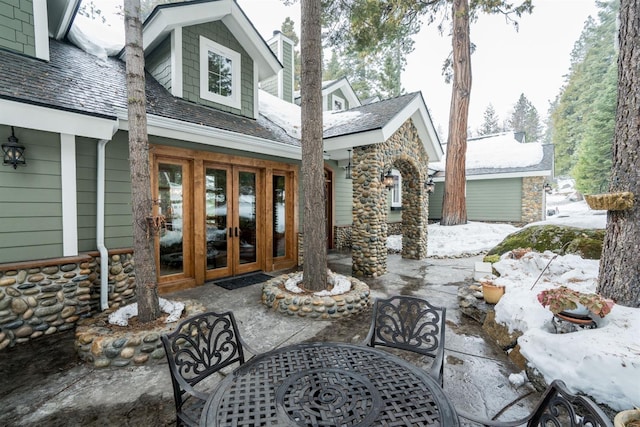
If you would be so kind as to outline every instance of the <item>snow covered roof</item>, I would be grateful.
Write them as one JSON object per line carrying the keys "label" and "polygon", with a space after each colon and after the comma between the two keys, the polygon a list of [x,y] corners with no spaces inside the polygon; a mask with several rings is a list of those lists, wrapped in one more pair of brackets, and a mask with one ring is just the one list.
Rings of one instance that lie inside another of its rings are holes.
{"label": "snow covered roof", "polygon": [[[420,93],[414,93],[373,103],[342,111],[327,111],[323,113],[323,124],[326,154],[332,159],[337,160],[347,159],[348,155],[347,149],[359,146],[384,142],[404,124],[410,118],[416,127],[430,159],[439,160],[442,156],[442,149],[424,102]],[[300,140],[301,134],[300,106],[286,102],[260,89],[259,94],[259,106],[260,114],[279,126],[290,136]]]}
{"label": "snow covered roof", "polygon": [[[471,176],[509,173],[524,175],[550,175],[553,167],[553,145],[543,144],[539,142],[522,143],[517,140],[513,132],[504,132],[497,134],[467,140],[466,165],[466,173]],[[446,153],[441,162],[430,163],[430,168],[441,172],[445,170],[446,160]]]}

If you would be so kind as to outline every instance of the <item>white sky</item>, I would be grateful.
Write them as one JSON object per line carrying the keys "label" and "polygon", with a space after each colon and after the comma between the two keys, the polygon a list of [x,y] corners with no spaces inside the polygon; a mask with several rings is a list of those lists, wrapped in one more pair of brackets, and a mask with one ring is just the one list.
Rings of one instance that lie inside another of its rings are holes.
{"label": "white sky", "polygon": [[[470,104],[469,125],[473,131],[481,125],[484,112],[489,103],[493,104],[500,119],[505,121],[522,92],[533,104],[543,120],[546,116],[549,104],[557,95],[569,70],[570,53],[583,28],[583,24],[589,15],[596,16],[595,0],[534,0],[534,13],[521,18],[518,32],[500,16],[482,16],[471,28],[471,37],[477,48],[472,57],[473,84]],[[424,27],[416,37],[416,50],[408,59],[408,64],[402,78],[404,88],[409,92],[421,90],[431,114],[436,128],[446,132],[448,125],[451,86],[444,83],[441,71],[443,62],[451,50],[451,38],[439,34],[435,26]],[[268,39],[274,29],[279,29],[285,18],[289,15],[299,26],[300,22],[300,4],[285,7],[280,0],[238,0],[238,3],[263,37]]]}
{"label": "white sky", "polygon": [[[472,68],[473,82],[470,102],[469,127],[474,131],[482,124],[483,114],[489,104],[493,105],[502,122],[508,118],[521,92],[531,101],[538,111],[542,121],[546,118],[549,104],[557,95],[569,70],[570,53],[582,30],[588,16],[597,16],[596,0],[534,0],[534,13],[521,18],[518,32],[501,17],[483,15],[471,28],[471,38],[477,49],[472,56]],[[401,80],[406,92],[421,91],[431,114],[435,126],[445,142],[448,122],[451,92],[451,85],[445,84],[441,71],[443,62],[451,50],[451,41],[449,37],[440,35],[434,25],[424,26],[416,38],[416,49],[410,56]],[[300,3],[285,7],[281,0],[236,0],[263,38],[270,39],[274,30],[279,29],[285,17],[291,17],[297,25],[297,32],[300,36]],[[101,4],[121,3],[122,0],[101,0]]]}

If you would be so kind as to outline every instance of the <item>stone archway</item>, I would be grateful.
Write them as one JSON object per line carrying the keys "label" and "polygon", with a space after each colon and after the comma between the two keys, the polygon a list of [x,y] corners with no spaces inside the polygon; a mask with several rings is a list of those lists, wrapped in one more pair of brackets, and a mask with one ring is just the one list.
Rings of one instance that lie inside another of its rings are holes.
{"label": "stone archway", "polygon": [[382,177],[385,171],[392,167],[400,171],[402,178],[402,223],[403,243],[402,258],[423,259],[427,254],[428,197],[425,186],[428,176],[428,156],[413,123],[410,118],[388,139],[382,143],[355,147],[353,153],[354,164],[353,175],[353,215],[352,238],[352,273],[357,276],[378,277],[387,272],[387,190],[382,183]]}

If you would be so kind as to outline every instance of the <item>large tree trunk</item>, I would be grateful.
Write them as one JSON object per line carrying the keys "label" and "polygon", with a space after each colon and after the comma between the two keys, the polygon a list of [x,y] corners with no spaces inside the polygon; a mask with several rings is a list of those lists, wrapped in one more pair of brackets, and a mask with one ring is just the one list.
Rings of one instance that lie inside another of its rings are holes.
{"label": "large tree trunk", "polygon": [[620,304],[632,307],[640,307],[640,178],[638,172],[640,168],[640,83],[640,70],[637,66],[640,62],[640,4],[634,0],[621,0],[620,17],[618,72],[618,95],[615,132],[613,144],[613,161],[610,188],[610,192],[627,191],[634,193],[635,203],[632,209],[623,211],[609,211],[605,238],[600,266],[598,292]]}
{"label": "large tree trunk", "polygon": [[453,80],[446,159],[444,195],[441,224],[446,226],[453,225],[465,224],[467,220],[465,191],[466,183],[466,172],[465,167],[466,159],[468,114],[472,77],[471,71],[470,52],[469,8],[468,0],[453,0]]}
{"label": "large tree trunk", "polygon": [[147,129],[144,60],[142,44],[142,27],[140,17],[140,0],[124,0],[125,16],[126,61],[129,135],[129,149],[131,180],[134,251],[136,279],[136,292],[138,304],[138,318],[140,322],[148,322],[156,319],[160,316],[153,242],[154,228],[150,226],[148,219],[152,218],[152,206],[149,161],[149,153]]}
{"label": "large tree trunk", "polygon": [[324,188],[323,132],[321,91],[322,79],[321,38],[321,0],[301,0],[301,86],[302,174],[304,194],[304,244],[304,257],[303,280],[305,288],[316,291],[326,289],[327,285],[326,223]]}

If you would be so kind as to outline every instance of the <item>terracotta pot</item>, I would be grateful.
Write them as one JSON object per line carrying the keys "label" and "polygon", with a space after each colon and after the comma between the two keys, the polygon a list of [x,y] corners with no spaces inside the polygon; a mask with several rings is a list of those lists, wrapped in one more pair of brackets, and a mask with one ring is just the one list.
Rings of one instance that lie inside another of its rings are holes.
{"label": "terracotta pot", "polygon": [[492,304],[496,304],[500,299],[505,292],[505,286],[496,285],[490,282],[481,282],[482,286],[483,295],[485,302]]}
{"label": "terracotta pot", "polygon": [[614,427],[628,427],[632,425],[631,422],[635,421],[637,424],[634,425],[640,425],[640,409],[634,409],[622,411],[617,414],[614,419]]}

